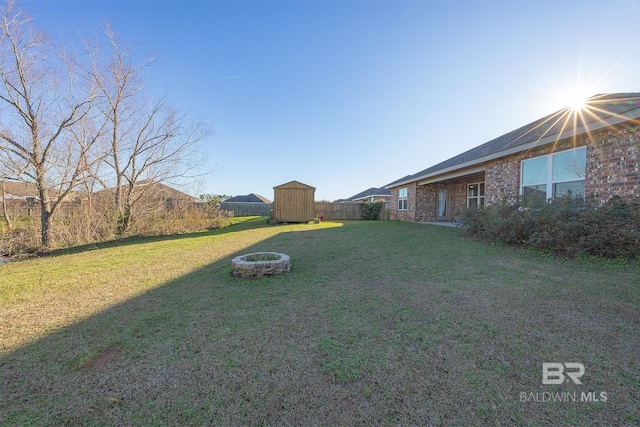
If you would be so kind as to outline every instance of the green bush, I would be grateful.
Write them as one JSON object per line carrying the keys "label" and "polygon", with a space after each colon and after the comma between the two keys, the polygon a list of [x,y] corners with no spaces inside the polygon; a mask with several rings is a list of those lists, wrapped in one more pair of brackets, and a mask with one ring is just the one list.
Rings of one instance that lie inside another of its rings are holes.
{"label": "green bush", "polygon": [[569,196],[549,202],[539,201],[525,205],[522,199],[514,200],[507,200],[487,206],[484,210],[470,209],[463,212],[459,219],[462,227],[468,234],[495,243],[522,246],[566,257],[585,255],[613,258],[636,258],[640,256],[640,198],[625,200],[617,196],[602,205],[594,197],[586,200]]}
{"label": "green bush", "polygon": [[360,212],[362,220],[376,220],[380,218],[380,214],[384,206],[384,201],[376,201],[372,202],[368,201],[365,201],[360,204]]}

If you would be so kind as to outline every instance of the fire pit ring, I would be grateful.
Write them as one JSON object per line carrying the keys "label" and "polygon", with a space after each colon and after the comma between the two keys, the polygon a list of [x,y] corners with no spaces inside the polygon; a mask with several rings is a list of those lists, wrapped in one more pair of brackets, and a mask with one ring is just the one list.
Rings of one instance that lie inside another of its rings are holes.
{"label": "fire pit ring", "polygon": [[286,273],[291,270],[289,255],[273,252],[257,252],[238,256],[232,259],[232,274],[236,277],[258,279],[268,276],[281,275]]}

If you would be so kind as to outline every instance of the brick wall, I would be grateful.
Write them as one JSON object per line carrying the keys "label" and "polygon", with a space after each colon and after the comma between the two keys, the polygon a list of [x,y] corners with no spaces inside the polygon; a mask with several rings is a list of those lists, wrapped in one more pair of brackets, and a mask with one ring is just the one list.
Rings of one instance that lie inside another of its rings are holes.
{"label": "brick wall", "polygon": [[579,140],[575,142],[571,140],[564,140],[554,145],[551,144],[529,150],[525,152],[516,154],[512,156],[492,161],[487,165],[485,175],[485,190],[486,196],[485,203],[488,204],[499,202],[504,199],[511,200],[518,197],[520,193],[520,179],[521,161],[530,158],[578,147],[584,145],[586,141]]}
{"label": "brick wall", "polygon": [[433,184],[429,184],[418,186],[417,191],[416,203],[417,207],[416,218],[416,222],[428,222],[435,221],[435,210],[437,193],[436,192],[436,186]]}
{"label": "brick wall", "polygon": [[624,197],[635,196],[640,196],[640,175],[638,166],[640,139],[640,128],[621,127],[596,134],[591,145],[587,150],[587,171],[585,179],[585,191],[588,196],[596,195],[600,201],[604,202],[617,195]]}
{"label": "brick wall", "polygon": [[436,208],[437,190],[440,185],[444,185],[449,189],[450,195],[450,205],[451,219],[453,220],[462,210],[466,209],[467,199],[467,188],[469,184],[480,182],[484,180],[484,173],[477,173],[472,175],[431,184],[421,185],[419,186],[414,183],[407,186],[408,190],[408,207],[407,211],[397,211],[397,190],[405,186],[391,189],[391,199],[392,219],[397,219],[415,222],[431,222],[436,220]]}
{"label": "brick wall", "polygon": [[505,159],[499,159],[491,162],[487,165],[485,173],[485,205],[499,202],[506,198],[509,199],[519,196],[520,162],[523,156],[513,156]]}
{"label": "brick wall", "polygon": [[520,195],[520,169],[522,160],[587,145],[587,167],[585,179],[585,192],[587,196],[596,195],[602,203],[616,195],[627,197],[640,197],[640,169],[638,165],[640,141],[640,127],[619,126],[591,133],[591,138],[587,135],[563,140],[555,144],[550,144],[487,163],[485,173],[419,186],[414,183],[408,185],[408,211],[397,212],[397,188],[391,190],[391,200],[392,218],[410,221],[435,221],[436,192],[438,185],[449,185],[452,220],[462,210],[466,208],[467,186],[472,183],[485,181],[485,205],[498,202],[506,198],[514,198]]}
{"label": "brick wall", "polygon": [[[391,189],[390,205],[391,211],[391,219],[414,222],[416,217],[416,195],[417,183],[411,183],[409,184]],[[402,211],[398,210],[398,190],[402,188],[407,188],[407,209]]]}
{"label": "brick wall", "polygon": [[626,197],[635,196],[640,196],[640,175],[638,165],[638,148],[640,144],[640,129],[620,128],[603,130],[592,133],[592,141],[585,135],[580,137],[576,140],[567,139],[555,144],[537,148],[502,159],[494,160],[487,165],[485,178],[486,204],[500,202],[505,197],[517,197],[520,192],[520,169],[522,160],[587,145],[587,164],[585,180],[585,192],[586,196],[595,195],[603,202],[615,195]]}

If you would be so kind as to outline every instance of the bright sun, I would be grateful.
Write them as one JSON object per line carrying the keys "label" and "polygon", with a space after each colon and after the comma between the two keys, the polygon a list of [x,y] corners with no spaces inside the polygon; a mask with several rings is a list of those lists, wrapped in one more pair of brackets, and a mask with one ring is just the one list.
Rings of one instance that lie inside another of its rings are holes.
{"label": "bright sun", "polygon": [[575,112],[582,110],[585,107],[588,96],[581,93],[575,92],[577,93],[568,94],[566,98],[566,107]]}
{"label": "bright sun", "polygon": [[557,98],[562,108],[566,108],[572,112],[578,112],[584,109],[590,96],[592,96],[596,93],[595,88],[590,85],[583,83],[584,84],[567,85],[563,86],[558,92]]}

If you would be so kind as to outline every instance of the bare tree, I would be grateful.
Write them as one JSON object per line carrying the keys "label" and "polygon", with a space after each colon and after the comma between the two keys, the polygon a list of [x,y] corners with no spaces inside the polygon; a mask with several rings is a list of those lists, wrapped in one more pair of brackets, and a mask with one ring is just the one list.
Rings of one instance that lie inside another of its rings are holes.
{"label": "bare tree", "polygon": [[122,47],[116,35],[106,23],[104,30],[109,52],[104,54],[98,42],[86,43],[86,49],[91,59],[91,69],[84,70],[92,75],[94,85],[99,88],[100,95],[104,100],[101,110],[109,124],[108,140],[109,154],[106,160],[112,171],[111,178],[103,176],[104,180],[114,184],[114,203],[117,213],[117,233],[122,234],[128,230],[135,216],[134,211],[147,193],[154,190],[154,184],[182,177],[194,170],[197,162],[193,155],[196,145],[212,133],[203,122],[191,121],[187,115],[181,115],[167,104],[166,98],[162,97],[154,101],[144,96],[144,82],[141,72],[153,63],[153,59],[147,58],[135,63],[133,46]]}
{"label": "bare tree", "polygon": [[53,218],[65,199],[84,177],[87,164],[87,155],[98,138],[95,134],[89,135],[85,132],[88,128],[85,123],[93,123],[92,106],[96,99],[96,93],[86,79],[80,79],[72,56],[67,52],[53,48],[47,37],[32,26],[30,18],[15,7],[15,0],[10,0],[0,14],[0,103],[4,106],[0,120],[0,150],[21,172],[21,177],[35,184],[38,192],[41,214],[41,243],[44,248],[53,244],[50,232]]}
{"label": "bare tree", "polygon": [[[116,231],[121,234],[126,232],[135,216],[136,208],[155,184],[185,177],[193,171],[198,162],[193,155],[197,145],[212,133],[206,125],[172,109],[164,96],[153,101],[145,96],[142,71],[153,63],[151,59],[136,60],[132,46],[122,49],[118,39],[107,24],[104,28],[104,37],[86,40],[79,56],[69,44],[65,48],[55,47],[45,35],[34,28],[29,17],[15,7],[15,0],[9,0],[0,15],[0,155],[11,168],[8,172],[36,185],[41,211],[41,240],[43,248],[53,245],[51,231],[53,218],[73,190],[82,187],[91,192],[97,182],[104,188],[114,187],[113,201],[117,215]],[[100,40],[106,41],[107,48],[101,46]]]}

